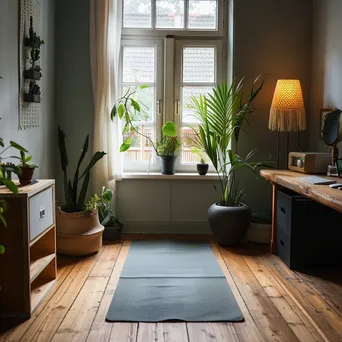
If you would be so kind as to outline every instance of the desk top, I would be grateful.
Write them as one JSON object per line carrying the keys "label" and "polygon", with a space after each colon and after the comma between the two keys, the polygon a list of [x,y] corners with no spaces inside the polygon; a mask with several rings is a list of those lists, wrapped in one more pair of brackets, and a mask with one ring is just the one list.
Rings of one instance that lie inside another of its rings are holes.
{"label": "desk top", "polygon": [[[301,173],[287,170],[261,170],[260,175],[270,181],[270,182],[287,188],[305,196],[334,209],[342,212],[342,191],[337,189],[333,189],[326,185],[316,185],[305,182],[298,178],[308,176],[308,174]],[[324,176],[324,178],[331,179],[336,181],[342,183],[342,179],[335,177],[328,177]]]}

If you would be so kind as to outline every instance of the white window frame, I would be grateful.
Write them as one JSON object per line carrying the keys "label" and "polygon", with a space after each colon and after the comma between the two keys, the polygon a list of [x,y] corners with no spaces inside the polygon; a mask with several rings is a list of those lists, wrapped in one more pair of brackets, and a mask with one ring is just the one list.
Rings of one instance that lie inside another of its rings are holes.
{"label": "white window frame", "polygon": [[[147,85],[155,85],[154,113],[152,113],[154,119],[154,125],[155,140],[161,138],[161,129],[163,118],[162,108],[161,104],[163,96],[163,65],[161,61],[163,60],[163,43],[162,39],[150,39],[149,38],[136,40],[130,39],[122,39],[121,45],[120,62],[120,71],[119,75],[120,79],[120,97],[122,95],[121,91],[123,87],[128,84],[132,86]],[[155,82],[151,83],[145,82],[134,83],[130,82],[127,83],[123,82],[123,68],[122,51],[125,46],[134,47],[147,47],[151,46],[156,48],[155,57],[156,64],[155,65]],[[158,161],[153,150],[152,154],[153,156],[151,162],[124,162],[124,172],[144,171],[145,172],[149,171],[153,172],[159,170],[159,166]]]}
{"label": "white window frame", "polygon": [[[128,28],[122,28],[122,46],[157,46],[156,66],[157,78],[155,105],[156,112],[155,115],[155,139],[160,139],[161,135],[161,128],[164,123],[168,121],[173,121],[177,125],[178,133],[181,127],[180,122],[181,113],[176,114],[177,104],[180,100],[180,72],[179,55],[182,48],[179,47],[191,44],[186,46],[204,46],[208,45],[215,46],[217,50],[217,59],[216,82],[221,82],[227,79],[227,25],[226,21],[228,17],[227,4],[227,0],[218,0],[217,15],[217,30],[185,29],[172,29],[144,28],[140,29]],[[140,162],[124,162],[124,172],[160,172],[160,167],[158,158],[154,155],[154,163]],[[178,159],[177,172],[191,172],[196,173],[196,164],[192,164],[180,165],[180,156]],[[151,0],[152,8],[152,26],[155,27],[155,0]],[[121,52],[120,65],[120,84],[122,80],[122,54]],[[189,0],[185,0],[187,10],[189,5]],[[215,171],[211,165],[208,172]],[[184,12],[185,20],[187,20],[187,12]],[[122,83],[119,88],[122,89]]]}
{"label": "white window frame", "polygon": [[[172,35],[177,35],[177,37],[190,37],[188,36],[194,37],[213,36],[222,37],[226,35],[224,31],[224,27],[226,26],[225,20],[224,13],[227,13],[227,0],[217,0],[217,29],[192,29],[186,28],[187,26],[188,18],[187,17],[189,5],[189,0],[185,0],[185,7],[184,20],[185,28],[176,28],[170,29],[160,28],[156,28],[156,5],[155,0],[151,0],[152,28],[143,28],[139,29],[135,28],[122,27],[122,35],[125,36],[140,36],[140,35],[153,37],[154,36],[162,36],[164,37]],[[122,14],[123,19],[124,17],[124,7],[123,5]]]}
{"label": "white window frame", "polygon": [[[197,40],[191,39],[193,40],[180,40],[176,41],[175,50],[175,71],[174,69],[175,77],[174,88],[175,100],[174,121],[177,127],[177,133],[179,137],[181,135],[182,121],[182,107],[183,100],[181,91],[183,84],[190,86],[203,86],[207,85],[213,88],[218,83],[223,82],[222,65],[223,61],[222,46],[222,40],[215,40],[205,39]],[[213,84],[196,82],[192,83],[182,81],[183,69],[182,57],[183,48],[187,47],[214,47],[216,55],[215,62],[215,78]],[[182,172],[189,172],[194,171],[196,163],[182,164],[181,159],[179,155],[177,162],[177,171]],[[215,171],[212,165],[210,165],[209,172]]]}

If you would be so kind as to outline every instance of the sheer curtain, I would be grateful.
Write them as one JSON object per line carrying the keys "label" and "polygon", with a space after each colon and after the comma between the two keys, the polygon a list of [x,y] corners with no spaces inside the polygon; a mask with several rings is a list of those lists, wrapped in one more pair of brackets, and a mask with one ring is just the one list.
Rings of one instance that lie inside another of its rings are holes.
{"label": "sheer curtain", "polygon": [[93,151],[103,151],[108,154],[95,165],[92,174],[92,193],[100,193],[102,185],[115,190],[115,181],[120,179],[122,174],[122,165],[121,156],[119,150],[121,135],[120,121],[116,118],[113,123],[110,119],[110,112],[115,101],[119,83],[118,68],[121,38],[122,16],[122,0],[90,0],[90,41],[91,71],[94,102],[94,120],[93,143]]}

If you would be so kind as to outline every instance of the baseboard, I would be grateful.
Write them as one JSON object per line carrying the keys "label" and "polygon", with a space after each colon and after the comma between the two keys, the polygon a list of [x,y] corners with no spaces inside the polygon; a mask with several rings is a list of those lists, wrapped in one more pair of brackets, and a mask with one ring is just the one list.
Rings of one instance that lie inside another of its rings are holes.
{"label": "baseboard", "polygon": [[128,221],[123,221],[123,233],[129,234],[135,233],[158,234],[212,234],[208,222],[164,222]]}

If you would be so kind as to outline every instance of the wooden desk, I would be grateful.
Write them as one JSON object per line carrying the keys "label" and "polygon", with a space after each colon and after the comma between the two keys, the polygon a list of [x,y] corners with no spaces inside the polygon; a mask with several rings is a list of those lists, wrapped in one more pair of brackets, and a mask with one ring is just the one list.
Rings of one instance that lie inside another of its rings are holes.
{"label": "wooden desk", "polygon": [[[272,183],[273,188],[272,209],[272,226],[271,249],[271,253],[276,253],[276,228],[277,224],[276,220],[277,196],[277,192],[278,188],[283,187],[289,189],[309,198],[329,207],[338,211],[342,212],[342,190],[332,189],[326,185],[314,185],[300,180],[300,177],[309,176],[305,174],[287,170],[261,170],[260,175]],[[323,177],[337,181],[342,183],[342,179],[334,177],[321,176]]]}

